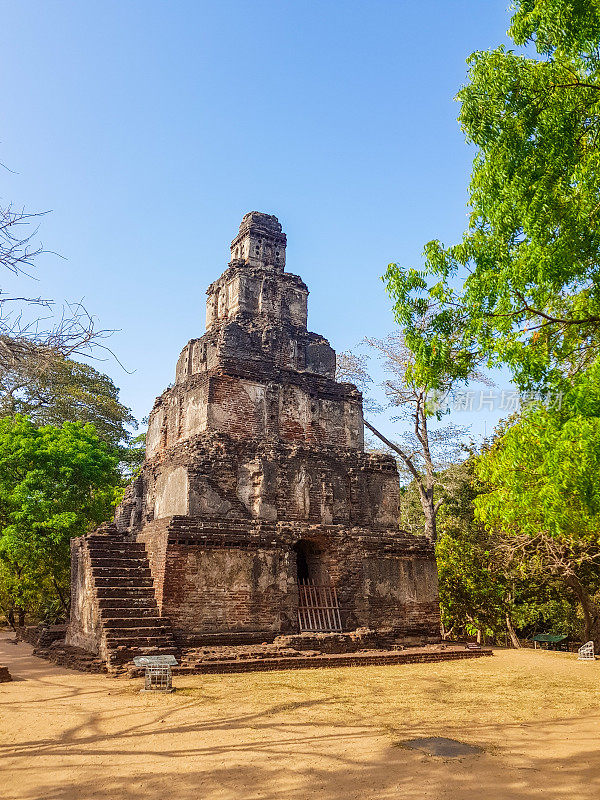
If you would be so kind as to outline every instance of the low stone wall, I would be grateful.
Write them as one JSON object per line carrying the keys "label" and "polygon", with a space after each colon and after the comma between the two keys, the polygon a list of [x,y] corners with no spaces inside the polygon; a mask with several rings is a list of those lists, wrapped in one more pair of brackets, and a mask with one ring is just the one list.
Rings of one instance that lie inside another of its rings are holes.
{"label": "low stone wall", "polygon": [[50,646],[56,641],[64,640],[66,635],[67,625],[47,625],[43,623],[35,626],[25,626],[17,627],[16,632],[17,639],[24,641],[35,647],[45,648]]}
{"label": "low stone wall", "polygon": [[301,650],[313,650],[325,654],[350,653],[365,650],[377,650],[398,649],[398,645],[414,647],[440,643],[440,636],[426,636],[404,637],[395,629],[391,628],[372,629],[364,628],[357,628],[356,630],[344,633],[304,633],[285,635],[281,635],[275,638],[274,644],[280,647]]}
{"label": "low stone wall", "polygon": [[[376,666],[418,663],[427,663],[476,658],[494,655],[491,649],[483,648],[479,650],[461,650],[406,652],[398,651],[312,655],[289,657],[247,660],[201,662],[192,667],[173,667],[173,674],[223,674],[310,668],[328,668],[352,666]],[[132,673],[130,677],[142,673]]]}
{"label": "low stone wall", "polygon": [[106,665],[98,656],[80,648],[75,647],[58,642],[55,642],[53,646],[35,649],[33,655],[51,662],[57,665],[82,672],[95,673],[106,673],[108,670]]}

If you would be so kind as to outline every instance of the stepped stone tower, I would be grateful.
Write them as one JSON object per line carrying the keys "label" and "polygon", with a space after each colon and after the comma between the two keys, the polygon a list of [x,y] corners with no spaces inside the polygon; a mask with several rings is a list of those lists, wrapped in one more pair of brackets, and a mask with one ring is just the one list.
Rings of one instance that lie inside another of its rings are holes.
{"label": "stepped stone tower", "polygon": [[115,523],[73,543],[72,613],[68,641],[118,663],[138,652],[167,651],[176,646],[273,640],[278,634],[308,631],[385,630],[399,641],[429,641],[439,638],[436,567],[432,548],[426,539],[398,531],[399,477],[392,457],[364,452],[362,398],[355,385],[335,382],[335,353],[325,338],[307,330],[307,287],[299,276],[285,272],[286,238],[276,217],[253,211],[245,215],[231,247],[231,260],[225,272],[207,290],[206,334],[186,344],[177,362],[175,383],[158,397],[150,414],[145,464],[116,512]]}

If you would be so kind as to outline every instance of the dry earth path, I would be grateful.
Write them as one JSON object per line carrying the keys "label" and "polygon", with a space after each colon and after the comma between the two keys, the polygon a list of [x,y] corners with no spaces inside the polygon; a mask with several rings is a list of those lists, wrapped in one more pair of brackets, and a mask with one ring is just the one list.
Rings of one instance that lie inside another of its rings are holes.
{"label": "dry earth path", "polygon": [[[34,658],[28,645],[11,643],[11,637],[0,634],[0,663],[7,663],[16,680],[0,685],[0,797],[4,800],[189,800],[375,800],[409,798],[417,800],[510,800],[600,799],[600,663],[580,663],[574,655],[527,651],[498,651],[493,658],[435,664],[179,677],[177,693],[167,696],[139,695],[140,682],[76,673]],[[484,748],[480,754],[449,759],[432,756],[401,746],[407,738],[442,735]]]}

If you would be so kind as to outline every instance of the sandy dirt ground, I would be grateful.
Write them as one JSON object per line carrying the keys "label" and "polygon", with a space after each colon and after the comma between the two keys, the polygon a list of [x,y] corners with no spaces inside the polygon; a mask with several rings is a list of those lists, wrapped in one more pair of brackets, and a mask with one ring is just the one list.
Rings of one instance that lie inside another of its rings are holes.
{"label": "sandy dirt ground", "polygon": [[[532,798],[600,799],[600,663],[580,663],[574,655],[527,651],[497,651],[493,658],[437,664],[293,671],[247,675],[178,677],[175,695],[138,694],[141,682],[70,672],[33,657],[29,645],[12,643],[9,636],[0,633],[0,663],[7,663],[15,680],[0,687],[0,799],[5,800],[132,800],[144,798],[171,800],[308,800],[358,800],[414,798],[418,800],[528,800]],[[436,757],[405,748],[403,740],[423,736],[444,736],[482,747],[482,753],[452,759]]]}

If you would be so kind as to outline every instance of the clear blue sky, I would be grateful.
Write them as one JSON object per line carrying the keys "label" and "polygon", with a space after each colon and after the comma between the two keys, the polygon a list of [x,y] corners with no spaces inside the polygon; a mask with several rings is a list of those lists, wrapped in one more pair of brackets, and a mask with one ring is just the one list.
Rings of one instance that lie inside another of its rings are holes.
{"label": "clear blue sky", "polygon": [[[467,55],[505,41],[509,19],[508,0],[362,0],[270,0],[205,2],[201,0],[110,0],[103,2],[2,0],[0,160],[15,172],[0,171],[0,201],[53,212],[42,220],[42,243],[67,259],[46,255],[38,264],[39,282],[19,290],[60,299],[82,299],[104,328],[117,328],[110,345],[133,374],[126,374],[113,360],[95,366],[109,373],[138,418],[148,413],[155,397],[173,380],[176,358],[187,340],[204,332],[205,287],[227,266],[229,244],[245,211],[258,210],[278,215],[288,236],[288,270],[300,274],[309,285],[309,327],[327,336],[337,350],[349,349],[365,335],[384,335],[394,324],[380,275],[390,261],[413,265],[420,263],[423,244],[434,237],[449,243],[459,238],[466,224],[466,191],[472,155],[455,120],[459,109],[453,98],[465,79]],[[456,422],[472,421],[474,434],[487,430],[502,413],[458,414]]]}

